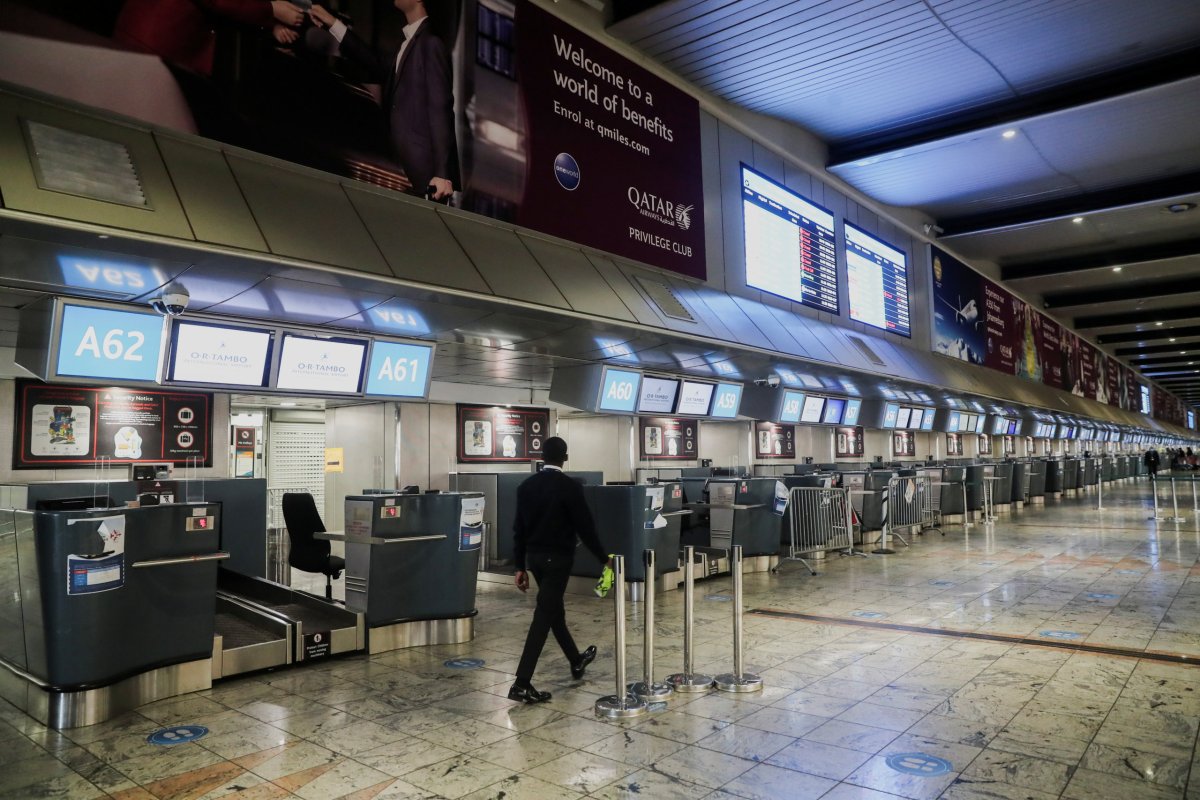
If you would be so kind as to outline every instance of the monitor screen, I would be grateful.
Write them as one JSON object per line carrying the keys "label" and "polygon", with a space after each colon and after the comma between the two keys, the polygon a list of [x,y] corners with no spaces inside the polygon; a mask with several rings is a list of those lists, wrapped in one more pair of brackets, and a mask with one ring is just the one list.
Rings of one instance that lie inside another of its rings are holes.
{"label": "monitor screen", "polygon": [[852,426],[857,425],[862,403],[861,399],[848,399],[844,410],[842,424],[848,426]]}
{"label": "monitor screen", "polygon": [[1009,420],[1007,427],[1007,434],[1012,435],[1017,434],[1018,422],[1014,420]]}
{"label": "monitor screen", "polygon": [[643,377],[638,408],[638,413],[663,413],[670,414],[674,409],[680,381],[674,379],[657,377],[646,375]]}
{"label": "monitor screen", "polygon": [[1001,417],[995,417],[993,421],[991,432],[993,435],[997,435],[1005,433],[1008,421]]}
{"label": "monitor screen", "polygon": [[641,382],[641,372],[611,367],[605,367],[602,375],[600,396],[597,405],[598,410],[605,411],[629,413],[635,411]]}
{"label": "monitor screen", "polygon": [[713,397],[711,416],[720,419],[732,419],[737,417],[740,406],[740,401],[743,389],[742,384],[718,384]]}
{"label": "monitor screen", "polygon": [[925,431],[930,431],[933,429],[935,409],[925,409],[921,429]]}
{"label": "monitor screen", "polygon": [[909,427],[915,429],[920,429],[922,426],[924,418],[924,413],[922,409],[912,409],[912,410],[909,422]]}
{"label": "monitor screen", "polygon": [[747,285],[835,315],[839,313],[835,224],[832,213],[816,205],[782,185],[743,164],[741,168],[743,221]]}
{"label": "monitor screen", "polygon": [[821,420],[823,424],[841,424],[846,403],[845,399],[837,398],[829,398],[826,403],[825,409]]}
{"label": "monitor screen", "polygon": [[276,383],[277,389],[327,393],[355,394],[361,390],[364,363],[367,351],[367,341],[363,340],[332,338],[317,338],[285,334],[281,348]]}
{"label": "monitor screen", "polygon": [[805,423],[820,423],[825,402],[825,398],[811,395],[805,398],[801,415],[800,422]]}
{"label": "monitor screen", "polygon": [[169,381],[205,384],[256,387],[264,387],[268,384],[272,334],[269,330],[244,328],[177,320],[174,324],[167,375]]}
{"label": "monitor screen", "polygon": [[912,411],[909,407],[900,407],[894,425],[895,428],[903,429],[908,427]]}
{"label": "monitor screen", "polygon": [[132,311],[63,303],[58,332],[58,355],[55,372],[60,376],[152,382],[158,382],[162,358],[164,317],[152,312]]}
{"label": "monitor screen", "polygon": [[801,413],[805,399],[805,393],[788,390],[784,392],[780,415],[780,422],[787,423],[795,423],[800,421]]}
{"label": "monitor screen", "polygon": [[882,427],[886,429],[896,428],[897,420],[899,412],[899,406],[893,403],[889,403],[885,405]]}
{"label": "monitor screen", "polygon": [[986,415],[981,414],[976,417],[975,430],[976,434],[983,434],[984,432],[986,421]]}
{"label": "monitor screen", "polygon": [[956,411],[951,411],[949,417],[947,428],[948,432],[957,432],[959,428],[960,413]]}
{"label": "monitor screen", "polygon": [[715,387],[715,384],[684,380],[680,390],[676,413],[694,416],[708,416]]}
{"label": "monitor screen", "polygon": [[905,253],[849,223],[844,223],[848,289],[850,317],[865,324],[907,337],[911,335],[907,278],[907,257]]}

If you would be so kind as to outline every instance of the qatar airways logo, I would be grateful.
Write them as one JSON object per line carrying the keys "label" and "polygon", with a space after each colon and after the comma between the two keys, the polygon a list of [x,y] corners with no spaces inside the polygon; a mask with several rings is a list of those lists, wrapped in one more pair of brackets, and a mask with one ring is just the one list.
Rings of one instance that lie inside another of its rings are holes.
{"label": "qatar airways logo", "polygon": [[653,194],[642,191],[636,187],[630,186],[627,191],[627,199],[638,211],[641,215],[654,219],[660,223],[686,231],[692,226],[691,215],[694,205],[679,205]]}

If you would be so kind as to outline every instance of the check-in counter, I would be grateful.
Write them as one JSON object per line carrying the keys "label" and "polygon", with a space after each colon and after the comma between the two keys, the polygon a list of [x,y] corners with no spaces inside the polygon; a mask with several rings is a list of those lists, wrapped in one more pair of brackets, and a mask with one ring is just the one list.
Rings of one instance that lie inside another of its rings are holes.
{"label": "check-in counter", "polygon": [[1095,486],[1099,479],[1099,459],[1090,457],[1081,459],[1081,466],[1082,472],[1080,480],[1080,487],[1086,487]]}
{"label": "check-in counter", "polygon": [[1064,478],[1063,461],[1059,459],[1049,459],[1044,462],[1045,466],[1045,479],[1044,494],[1055,497],[1061,496],[1064,489]]}
{"label": "check-in counter", "polygon": [[1070,458],[1062,460],[1063,484],[1063,494],[1072,496],[1076,494],[1081,485],[1082,471],[1082,463],[1080,459],[1074,458]]}
{"label": "check-in counter", "polygon": [[318,538],[345,542],[346,609],[364,614],[367,630],[367,649],[371,653],[421,645],[461,643],[473,639],[474,627],[478,552],[482,544],[483,495],[475,492],[451,492],[419,495],[380,495],[348,496],[345,501],[345,533],[317,533]]}
{"label": "check-in counter", "polygon": [[777,557],[785,518],[774,513],[775,488],[778,481],[773,478],[711,478],[700,492],[700,499],[693,502],[697,487],[684,478],[685,509],[694,511],[699,518],[707,517],[707,525],[695,524],[684,533],[682,542],[710,552],[715,556],[728,552],[733,545],[740,545],[743,549],[743,567],[746,572],[768,570]]}
{"label": "check-in counter", "polygon": [[1047,470],[1047,462],[1037,460],[1028,462],[1025,466],[1028,483],[1028,490],[1026,502],[1032,505],[1043,505],[1045,501]]}
{"label": "check-in counter", "polygon": [[[624,556],[626,580],[633,598],[640,599],[646,575],[643,555],[646,549],[655,551],[655,580],[679,570],[681,522],[692,514],[684,508],[684,495],[679,482],[666,482],[655,485],[583,485],[584,496],[596,524],[597,532],[605,552]],[[586,548],[580,547],[576,552],[572,573],[574,577],[586,579],[572,582],[572,591],[590,592],[603,567]],[[674,589],[677,585],[659,584],[660,589]]]}
{"label": "check-in counter", "polygon": [[1014,508],[1021,508],[1028,498],[1028,463],[1021,461],[1011,463],[1012,472],[1010,481],[1011,487],[1010,498]]}
{"label": "check-in counter", "polygon": [[63,511],[6,510],[0,513],[0,619],[0,657],[10,669],[0,669],[0,695],[47,726],[56,729],[95,724],[144,703],[210,687],[218,563],[227,556],[218,549],[222,516],[218,504],[191,503],[148,507]]}
{"label": "check-in counter", "polygon": [[986,465],[980,464],[970,464],[965,467],[965,473],[967,485],[967,503],[969,512],[981,512],[983,508],[984,477],[991,474]]}
{"label": "check-in counter", "polygon": [[[457,491],[482,493],[485,499],[484,538],[485,570],[491,572],[500,572],[510,577],[514,570],[514,529],[517,489],[523,482],[531,477],[530,472],[475,473],[458,473],[451,476],[451,486]],[[564,473],[585,485],[603,483],[603,473],[596,471],[571,471]]]}
{"label": "check-in counter", "polygon": [[999,512],[1004,513],[1011,511],[1013,462],[999,462],[993,464],[989,464],[990,472],[985,470],[985,477],[992,477],[992,489],[993,513]]}

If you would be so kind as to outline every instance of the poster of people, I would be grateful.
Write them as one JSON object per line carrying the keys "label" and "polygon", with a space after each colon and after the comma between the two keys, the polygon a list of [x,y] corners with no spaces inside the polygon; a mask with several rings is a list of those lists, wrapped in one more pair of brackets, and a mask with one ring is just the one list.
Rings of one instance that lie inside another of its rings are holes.
{"label": "poster of people", "polygon": [[796,438],[796,426],[765,421],[759,421],[755,423],[756,443],[756,456],[761,459],[794,459],[796,454],[795,446]]}
{"label": "poster of people", "polygon": [[[1140,385],[1133,370],[1121,364],[939,248],[931,246],[934,298],[933,346],[936,353],[1044,384],[1104,403],[1129,410],[1140,410]],[[1161,406],[1156,405],[1154,416],[1182,424],[1186,416],[1182,403],[1164,391]]]}
{"label": "poster of people", "polygon": [[946,434],[946,452],[947,456],[963,456],[963,442],[962,435],[957,433]]}
{"label": "poster of people", "polygon": [[893,456],[902,457],[908,457],[915,456],[915,431],[894,431],[892,435],[892,452]]}
{"label": "poster of people", "polygon": [[[21,75],[40,74],[38,89],[52,93],[64,50],[85,42],[95,55],[72,54],[74,63],[103,59],[90,88],[88,71],[72,71],[57,93],[170,127],[558,236],[695,278],[705,278],[704,230],[699,101],[528,0],[319,0],[208,2],[185,0],[108,0],[98,3],[45,3],[23,0],[22,13],[7,15],[5,29],[28,36],[8,61],[23,68],[0,78],[21,83]],[[147,69],[145,55],[159,59],[166,69]]]}
{"label": "poster of people", "polygon": [[852,427],[840,427],[835,429],[835,457],[862,457],[865,451],[864,434],[864,428],[857,426]]}
{"label": "poster of people", "polygon": [[115,463],[162,463],[185,464],[194,458],[199,466],[211,466],[211,394],[80,386],[57,386],[21,380],[16,382],[15,425],[17,436],[13,464],[16,469],[93,467],[104,458]]}
{"label": "poster of people", "polygon": [[504,463],[529,462],[541,458],[544,439],[551,435],[548,431],[550,422],[548,409],[542,408],[487,406],[459,404],[457,408],[457,450],[459,463]]}
{"label": "poster of people", "polygon": [[641,460],[693,460],[699,458],[699,425],[697,420],[687,418],[639,417],[639,450]]}

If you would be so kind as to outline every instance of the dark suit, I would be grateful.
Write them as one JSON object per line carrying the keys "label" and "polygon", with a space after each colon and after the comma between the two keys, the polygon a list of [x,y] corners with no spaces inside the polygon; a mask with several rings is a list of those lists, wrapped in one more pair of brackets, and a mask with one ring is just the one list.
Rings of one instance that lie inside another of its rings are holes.
{"label": "dark suit", "polygon": [[341,42],[341,52],[348,58],[366,67],[383,88],[383,108],[394,156],[412,184],[412,194],[423,195],[432,177],[445,178],[460,190],[461,182],[454,119],[453,77],[450,55],[441,39],[429,29],[430,24],[427,18],[411,37],[397,71],[395,60],[400,47],[379,54],[352,31],[347,31]]}
{"label": "dark suit", "polygon": [[269,30],[276,23],[269,0],[126,0],[116,22],[113,37],[117,42],[157,55],[169,63],[206,76],[212,73],[216,37],[215,26],[224,19]]}
{"label": "dark suit", "polygon": [[602,564],[606,559],[580,485],[559,470],[547,467],[522,483],[517,492],[517,506],[514,525],[514,553],[517,570],[529,569],[538,583],[537,604],[516,674],[517,682],[529,683],[548,635],[551,630],[569,662],[573,667],[581,657],[566,624],[563,598],[570,576],[578,537]]}

